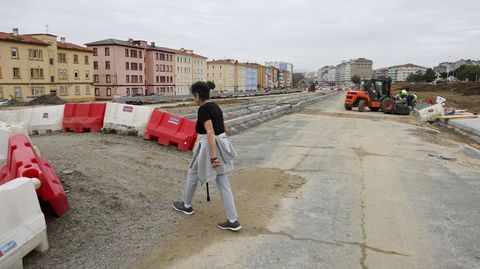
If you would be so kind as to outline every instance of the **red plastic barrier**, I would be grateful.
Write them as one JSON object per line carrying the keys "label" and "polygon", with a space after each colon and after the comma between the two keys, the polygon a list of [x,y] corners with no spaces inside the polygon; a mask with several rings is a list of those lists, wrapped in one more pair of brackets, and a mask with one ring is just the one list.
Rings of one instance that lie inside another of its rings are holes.
{"label": "red plastic barrier", "polygon": [[157,110],[154,110],[152,114],[143,138],[148,140],[157,139],[158,143],[164,145],[177,145],[177,149],[183,151],[188,150],[192,150],[194,146],[197,137],[197,133],[195,131],[195,121],[194,121],[175,115]]}
{"label": "red plastic barrier", "polygon": [[63,123],[63,131],[84,132],[100,132],[102,128],[106,107],[106,103],[88,103],[84,104],[65,104]]}
{"label": "red plastic barrier", "polygon": [[42,157],[38,157],[33,148],[30,141],[26,135],[16,135],[9,138],[9,145],[7,162],[2,168],[0,172],[0,185],[19,177],[36,178],[40,179],[41,185],[36,194],[49,203],[55,214],[58,218],[59,217],[67,212],[69,208],[66,194],[56,173],[47,160]]}

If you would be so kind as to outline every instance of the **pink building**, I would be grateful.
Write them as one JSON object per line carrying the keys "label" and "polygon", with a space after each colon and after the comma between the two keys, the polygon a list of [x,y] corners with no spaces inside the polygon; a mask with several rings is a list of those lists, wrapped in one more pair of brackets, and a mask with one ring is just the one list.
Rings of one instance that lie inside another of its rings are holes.
{"label": "pink building", "polygon": [[130,41],[124,41],[113,39],[107,39],[86,44],[90,48],[94,51],[93,61],[94,67],[94,78],[95,96],[97,100],[109,100],[116,96],[128,96],[136,94],[146,94],[146,66],[145,62],[146,46],[146,42],[129,40]]}
{"label": "pink building", "polygon": [[147,94],[153,93],[157,93],[167,95],[175,95],[174,69],[175,71],[174,56],[174,52],[167,48],[160,47],[156,47],[153,41],[150,46],[146,50],[146,84]]}

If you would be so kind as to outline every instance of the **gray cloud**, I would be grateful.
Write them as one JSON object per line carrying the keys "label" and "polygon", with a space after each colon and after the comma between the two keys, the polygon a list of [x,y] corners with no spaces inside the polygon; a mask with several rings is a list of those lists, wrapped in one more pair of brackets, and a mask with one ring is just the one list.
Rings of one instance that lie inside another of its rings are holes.
{"label": "gray cloud", "polygon": [[374,68],[410,62],[430,66],[435,66],[438,62],[460,58],[480,59],[480,15],[480,1],[468,0],[461,1],[429,0],[422,1],[400,0],[384,1],[376,0],[364,1],[346,0],[326,1],[303,0],[289,1],[255,0],[153,1],[142,0],[136,1],[111,0],[101,1],[66,1],[54,0],[46,1],[28,0],[4,2],[0,11],[0,31],[10,32],[12,27],[19,27],[22,33],[45,32],[45,24],[49,25],[50,33],[66,37],[71,42],[82,44],[111,37],[122,39],[132,38],[153,41],[162,46],[190,48],[212,59],[228,57],[246,61],[282,60],[291,62],[299,69],[314,70],[323,65],[339,63],[343,59],[366,57],[374,60]]}

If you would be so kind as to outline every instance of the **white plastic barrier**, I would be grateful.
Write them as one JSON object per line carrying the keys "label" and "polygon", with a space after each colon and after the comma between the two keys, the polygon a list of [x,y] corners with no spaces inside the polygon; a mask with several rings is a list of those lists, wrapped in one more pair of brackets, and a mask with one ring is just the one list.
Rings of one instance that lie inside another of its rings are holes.
{"label": "white plastic barrier", "polygon": [[446,102],[446,99],[440,96],[437,96],[436,100],[436,104],[441,104]]}
{"label": "white plastic barrier", "polygon": [[444,112],[445,112],[444,108],[442,104],[436,104],[422,109],[418,111],[420,119],[424,121],[433,121],[437,119],[437,117],[442,116],[444,116]]}
{"label": "white plastic barrier", "polygon": [[19,126],[26,127],[31,123],[32,115],[32,109],[15,109],[11,110],[0,110],[0,121]]}
{"label": "white plastic barrier", "polygon": [[43,252],[48,249],[48,244],[45,219],[39,204],[35,189],[35,184],[38,188],[40,184],[39,179],[18,178],[0,186],[0,269],[14,268],[12,269],[23,268],[22,258],[33,250]]}
{"label": "white plastic barrier", "polygon": [[154,109],[150,107],[121,104],[115,103],[107,103],[105,112],[103,129],[106,131],[114,131],[119,132],[134,133],[141,137],[144,134],[151,115]]}
{"label": "white plastic barrier", "polygon": [[0,122],[0,165],[4,165],[2,164],[6,161],[8,154],[8,152],[9,138],[14,135],[23,134],[28,135],[26,129],[23,127],[10,124],[4,122]]}
{"label": "white plastic barrier", "polygon": [[64,112],[64,105],[57,105],[53,106],[49,106],[32,108],[31,122],[27,126],[29,133],[42,133],[52,131],[58,131],[62,130],[62,123]]}

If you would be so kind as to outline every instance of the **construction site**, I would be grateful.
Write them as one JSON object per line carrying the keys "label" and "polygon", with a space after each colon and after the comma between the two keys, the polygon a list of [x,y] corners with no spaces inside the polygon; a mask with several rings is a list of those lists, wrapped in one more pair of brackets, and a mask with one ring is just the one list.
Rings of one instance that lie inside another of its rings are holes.
{"label": "construction site", "polygon": [[[348,111],[344,104],[351,93],[336,90],[292,91],[274,95],[238,96],[214,100],[222,108],[229,135],[238,155],[231,181],[242,229],[237,232],[222,231],[215,224],[224,218],[223,204],[215,187],[210,188],[211,201],[207,202],[204,185],[198,188],[193,202],[196,212],[190,216],[174,212],[171,203],[181,198],[192,153],[193,142],[187,138],[182,143],[171,141],[163,145],[146,135],[153,134],[152,122],[158,113],[179,119],[181,123],[196,119],[197,106],[189,100],[139,106],[114,103],[91,103],[82,106],[102,106],[105,111],[99,128],[85,125],[78,129],[71,119],[79,120],[81,105],[70,104],[1,110],[3,163],[0,194],[4,206],[15,201],[15,190],[28,183],[22,179],[10,181],[12,177],[28,177],[31,173],[21,155],[23,143],[14,147],[16,139],[25,138],[39,164],[40,170],[51,168],[58,177],[60,186],[55,187],[40,173],[38,210],[31,206],[36,221],[45,222],[36,226],[40,234],[22,245],[18,239],[2,249],[3,253],[21,251],[0,263],[1,268],[63,268],[321,268],[477,268],[480,264],[477,243],[480,239],[476,230],[480,219],[477,206],[479,202],[480,146],[475,130],[463,130],[448,123],[455,121],[479,121],[475,114],[457,113],[455,120],[427,111],[431,105],[418,99],[419,111],[401,115],[374,112],[374,100],[363,101],[372,108],[358,111],[358,103]],[[4,228],[17,229],[17,234],[32,234],[31,218]],[[67,200],[54,199],[42,189],[45,185],[62,193]],[[13,219],[20,219],[12,208],[4,207],[2,211]],[[52,116],[59,109],[63,117]],[[32,184],[31,195],[36,196]]]}

